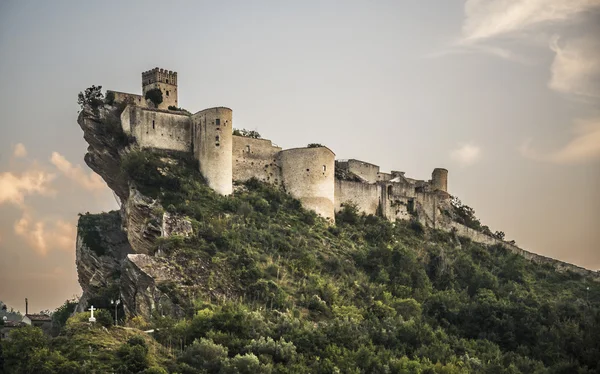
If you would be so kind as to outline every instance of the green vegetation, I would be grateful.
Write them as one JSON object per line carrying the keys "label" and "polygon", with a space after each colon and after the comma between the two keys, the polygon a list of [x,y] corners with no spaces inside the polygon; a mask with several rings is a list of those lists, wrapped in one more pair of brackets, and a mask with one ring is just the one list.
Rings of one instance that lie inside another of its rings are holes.
{"label": "green vegetation", "polygon": [[325,147],[322,144],[316,143],[310,143],[306,146],[309,148],[314,148]]}
{"label": "green vegetation", "polygon": [[98,256],[102,256],[106,254],[101,235],[100,233],[110,227],[120,223],[121,219],[118,211],[108,212],[110,213],[96,214],[90,214],[88,213],[79,215],[78,228],[78,232],[82,239],[84,244]]}
{"label": "green vegetation", "polygon": [[158,88],[154,88],[149,90],[148,90],[145,95],[145,99],[148,99],[153,102],[156,107],[163,102],[163,96],[162,91]]}
{"label": "green vegetation", "polygon": [[168,106],[168,110],[175,111],[179,111],[189,115],[191,115],[191,113],[187,110],[179,107],[173,106]]}
{"label": "green vegetation", "polygon": [[252,130],[240,129],[233,129],[233,135],[241,136],[246,137],[257,139],[261,139],[262,138],[260,134],[256,131]]}
{"label": "green vegetation", "polygon": [[103,86],[97,86],[93,85],[87,89],[83,92],[78,93],[78,103],[83,111],[86,105],[91,107],[97,113],[98,108],[103,105],[104,101],[104,96],[101,90]]}
{"label": "green vegetation", "polygon": [[[147,325],[155,330],[152,338],[131,339],[136,330],[90,328],[85,322],[86,312],[69,319],[60,336],[50,343],[49,354],[55,352],[82,369],[90,361],[100,371],[169,373],[595,373],[600,371],[600,284],[571,273],[557,273],[551,266],[531,263],[499,246],[488,248],[445,232],[429,230],[415,222],[390,223],[378,217],[361,215],[354,206],[347,206],[336,216],[336,225],[329,225],[284,192],[251,179],[230,196],[219,196],[205,185],[193,161],[186,159],[175,160],[149,152],[132,152],[125,157],[122,172],[143,193],[159,200],[167,210],[187,216],[192,222],[194,236],[162,239],[157,244],[173,267],[184,269],[187,278],[180,283],[166,282],[158,287],[185,310],[185,318],[175,319],[159,308]],[[89,359],[88,345],[95,347]]]}

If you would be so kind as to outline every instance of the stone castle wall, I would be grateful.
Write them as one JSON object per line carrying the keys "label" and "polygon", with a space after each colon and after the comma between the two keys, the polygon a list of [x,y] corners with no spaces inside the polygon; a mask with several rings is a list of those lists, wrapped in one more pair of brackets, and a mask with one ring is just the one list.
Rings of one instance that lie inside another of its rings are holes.
{"label": "stone castle wall", "polygon": [[284,150],[278,153],[278,163],[281,168],[282,179],[284,189],[293,196],[301,201],[304,207],[314,211],[327,219],[334,220],[334,181],[335,155],[328,147],[317,147],[315,148],[299,148]]}
{"label": "stone castle wall", "polygon": [[238,181],[245,181],[253,178],[278,186],[282,184],[281,171],[277,161],[277,154],[283,149],[277,146],[274,146],[270,140],[262,139],[256,139],[234,135],[232,148],[233,158],[233,180]]}
{"label": "stone castle wall", "polygon": [[177,113],[139,107],[132,105],[128,105],[121,115],[121,122],[124,132],[128,135],[134,136],[140,147],[145,148],[163,149],[174,151],[191,152],[191,129],[189,116]]}
{"label": "stone castle wall", "polygon": [[107,90],[107,96],[109,92],[110,93],[114,94],[114,101],[121,103],[130,103],[139,107],[145,108],[147,105],[146,101],[143,96],[135,94],[126,93],[122,92]]}
{"label": "stone castle wall", "polygon": [[233,181],[232,164],[232,131],[232,110],[224,107],[216,107],[200,111],[191,116],[193,139],[195,154],[199,162],[200,171],[207,181],[208,185],[217,192],[223,195],[231,194],[233,190],[232,179]]}
{"label": "stone castle wall", "polygon": [[361,182],[350,181],[335,179],[335,190],[334,194],[335,198],[335,210],[336,212],[341,210],[343,204],[355,204],[360,211],[369,214],[376,214],[380,201],[381,187],[376,184],[369,184]]}

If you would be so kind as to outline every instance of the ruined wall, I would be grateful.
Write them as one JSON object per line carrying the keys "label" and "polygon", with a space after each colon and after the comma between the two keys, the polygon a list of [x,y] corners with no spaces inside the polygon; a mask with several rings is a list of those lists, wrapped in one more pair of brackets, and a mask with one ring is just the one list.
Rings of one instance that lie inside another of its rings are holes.
{"label": "ruined wall", "polygon": [[140,147],[174,151],[191,152],[191,138],[190,125],[191,121],[188,115],[128,105],[121,115],[121,122],[123,130],[128,135],[134,136]]}
{"label": "ruined wall", "polygon": [[300,200],[305,208],[313,210],[324,217],[334,221],[334,175],[335,155],[331,150],[326,147],[318,147],[316,148],[298,148],[281,151],[278,155],[277,160],[281,169],[283,185],[286,191],[296,198]]}
{"label": "ruined wall", "polygon": [[232,110],[224,107],[216,107],[203,110],[192,115],[192,131],[194,154],[197,158],[199,162],[200,171],[207,181],[208,185],[219,194],[227,195],[232,193],[232,182],[233,178],[232,167]]}
{"label": "ruined wall", "polygon": [[375,184],[370,184],[358,182],[335,179],[335,189],[334,193],[335,199],[334,203],[334,208],[336,212],[341,210],[342,204],[349,203],[355,203],[359,210],[368,214],[376,214],[380,198],[380,186]]}
{"label": "ruined wall", "polygon": [[349,171],[359,176],[369,183],[374,183],[378,181],[379,166],[358,160],[350,159],[345,162]]}
{"label": "ruined wall", "polygon": [[265,182],[275,185],[281,185],[281,172],[276,158],[277,154],[282,150],[280,147],[274,146],[270,140],[262,139],[256,139],[240,136],[233,136],[232,148],[233,156],[233,180],[238,181],[245,181],[253,177]]}
{"label": "ruined wall", "polygon": [[107,90],[107,94],[111,91],[114,95],[114,101],[120,103],[128,102],[129,103],[141,107],[147,107],[146,100],[140,95],[134,94],[115,91]]}

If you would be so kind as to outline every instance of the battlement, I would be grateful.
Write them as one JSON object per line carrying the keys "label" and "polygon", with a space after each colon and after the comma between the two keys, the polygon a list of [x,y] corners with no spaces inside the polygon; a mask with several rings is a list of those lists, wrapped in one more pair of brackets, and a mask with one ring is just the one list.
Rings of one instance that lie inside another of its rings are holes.
{"label": "battlement", "polygon": [[156,68],[143,72],[142,73],[142,85],[144,86],[149,85],[155,83],[163,83],[177,86],[177,72],[175,72],[168,70],[156,67]]}

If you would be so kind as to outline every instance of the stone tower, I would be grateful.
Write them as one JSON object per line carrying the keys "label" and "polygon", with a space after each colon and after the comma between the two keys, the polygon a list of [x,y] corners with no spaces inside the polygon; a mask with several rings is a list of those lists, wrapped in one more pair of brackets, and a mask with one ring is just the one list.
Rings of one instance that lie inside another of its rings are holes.
{"label": "stone tower", "polygon": [[447,188],[448,170],[443,168],[435,168],[433,171],[431,184],[434,190],[441,190],[445,192],[447,192]]}
{"label": "stone tower", "polygon": [[203,110],[192,115],[192,134],[194,155],[198,159],[200,171],[211,188],[221,195],[228,195],[232,193],[233,189],[232,181],[233,177],[232,156],[233,133],[232,124],[232,110],[224,107],[216,107]]}
{"label": "stone tower", "polygon": [[163,97],[163,102],[159,104],[158,109],[168,109],[169,106],[173,106],[178,107],[177,80],[177,72],[160,69],[157,67],[153,69],[142,73],[142,96],[145,97],[147,91],[156,88],[161,89]]}

